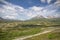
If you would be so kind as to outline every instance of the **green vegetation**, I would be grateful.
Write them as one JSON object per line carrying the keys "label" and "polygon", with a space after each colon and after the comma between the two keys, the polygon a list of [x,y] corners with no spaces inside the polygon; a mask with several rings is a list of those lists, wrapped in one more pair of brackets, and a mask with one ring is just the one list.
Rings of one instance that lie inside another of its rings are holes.
{"label": "green vegetation", "polygon": [[[45,34],[44,34],[37,36],[30,38],[24,39],[27,40],[60,40],[60,32],[58,32],[58,30],[56,30],[55,31]],[[60,31],[60,28],[59,30]]]}
{"label": "green vegetation", "polygon": [[50,39],[52,39],[56,36],[55,35],[49,34],[46,36]]}
{"label": "green vegetation", "polygon": [[[35,34],[41,31],[39,30],[41,29],[36,28],[32,29],[34,28],[31,29],[22,31],[18,30],[6,31],[2,32],[4,31],[0,32],[0,40],[8,40],[6,39],[11,40],[11,38],[15,38],[16,37],[29,35]],[[35,29],[36,29],[36,30],[35,31]]]}
{"label": "green vegetation", "polygon": [[[37,20],[33,20],[21,21],[0,21],[0,40],[11,40],[15,38],[25,36],[32,35],[38,33],[42,31],[41,28],[52,27],[52,26],[55,27],[59,27],[60,25],[60,21],[58,20],[53,21],[55,20],[51,20],[47,19],[49,20],[44,19],[41,19]],[[50,34],[48,34],[47,38],[50,39],[55,38],[54,35]],[[45,29],[44,28],[44,30],[45,30]],[[44,35],[43,34],[43,36],[44,36]],[[42,36],[42,38],[43,38],[43,37]]]}
{"label": "green vegetation", "polygon": [[11,40],[17,37],[27,36],[28,35],[32,35],[40,32],[41,30],[41,28],[39,27],[33,27],[35,28],[31,27],[22,27],[18,24],[12,23],[2,23],[0,24],[2,27],[0,29],[0,40]]}

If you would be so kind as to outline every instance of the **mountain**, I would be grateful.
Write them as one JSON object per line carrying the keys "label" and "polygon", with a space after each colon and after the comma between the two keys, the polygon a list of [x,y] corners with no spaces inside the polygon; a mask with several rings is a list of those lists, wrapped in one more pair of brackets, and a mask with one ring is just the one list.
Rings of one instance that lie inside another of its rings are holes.
{"label": "mountain", "polygon": [[50,16],[45,17],[41,15],[38,15],[34,17],[27,21],[39,21],[48,22],[46,21],[51,22],[60,22],[60,17]]}
{"label": "mountain", "polygon": [[4,20],[1,16],[0,19],[0,20]]}
{"label": "mountain", "polygon": [[32,18],[33,19],[55,19],[60,18],[60,16],[52,15],[54,16],[45,16],[47,17],[40,15],[38,15]]}
{"label": "mountain", "polygon": [[36,15],[38,16],[33,17],[39,19],[40,18],[44,18],[44,16],[40,15]]}
{"label": "mountain", "polygon": [[45,19],[45,17],[41,15],[38,15],[34,17],[29,20],[40,20]]}
{"label": "mountain", "polygon": [[21,20],[16,20],[18,19],[14,20],[16,19],[5,19],[1,17],[0,18],[0,22],[21,22]]}
{"label": "mountain", "polygon": [[53,18],[60,18],[60,16],[54,16],[56,15],[52,16],[47,16],[48,19]]}
{"label": "mountain", "polygon": [[0,18],[0,22],[4,22],[4,20],[1,16]]}

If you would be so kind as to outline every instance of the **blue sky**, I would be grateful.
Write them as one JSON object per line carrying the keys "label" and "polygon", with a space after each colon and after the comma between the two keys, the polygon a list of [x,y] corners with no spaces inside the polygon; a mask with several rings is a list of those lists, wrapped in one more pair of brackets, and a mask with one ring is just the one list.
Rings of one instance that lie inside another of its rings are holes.
{"label": "blue sky", "polygon": [[43,7],[52,3],[52,5],[55,1],[56,3],[56,0],[50,0],[52,1],[48,3],[47,0],[44,1],[46,2],[41,2],[41,0],[15,0],[17,1],[13,0],[5,0],[12,3],[13,4],[23,6],[21,7],[27,8],[35,6],[43,6]]}
{"label": "blue sky", "polygon": [[0,17],[2,17],[6,19],[12,19],[25,20],[32,18],[39,15],[40,16],[42,16],[46,18],[50,17],[51,18],[56,17],[60,17],[60,0],[0,0]]}

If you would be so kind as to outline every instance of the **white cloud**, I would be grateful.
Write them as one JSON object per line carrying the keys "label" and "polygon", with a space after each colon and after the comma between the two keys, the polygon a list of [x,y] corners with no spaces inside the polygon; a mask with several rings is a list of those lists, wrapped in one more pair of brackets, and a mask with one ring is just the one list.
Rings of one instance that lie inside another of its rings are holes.
{"label": "white cloud", "polygon": [[57,0],[56,3],[60,3],[60,0]]}
{"label": "white cloud", "polygon": [[7,6],[4,5],[3,7],[8,10],[15,10],[14,7],[13,7],[6,5]]}
{"label": "white cloud", "polygon": [[[45,15],[47,15],[47,16],[51,16],[51,17],[59,17],[59,16],[57,16],[57,15],[60,15],[60,12],[59,13],[57,11],[60,8],[60,4],[58,0],[54,4],[51,4],[52,5],[46,6],[43,11],[45,13]],[[56,15],[56,14],[58,14]]]}
{"label": "white cloud", "polygon": [[37,14],[30,13],[28,14],[26,15],[31,18],[36,16]]}
{"label": "white cloud", "polygon": [[3,18],[9,18],[9,19],[13,18],[13,19],[17,18],[17,17],[20,13],[24,11],[24,8],[20,6],[14,5],[5,1],[2,1],[7,5],[2,5],[2,7],[0,9],[0,15],[1,13],[0,17],[2,15]]}
{"label": "white cloud", "polygon": [[[4,3],[7,5],[2,5],[2,8],[0,8],[0,17],[2,15],[3,18],[16,19],[19,17],[19,19],[24,20],[24,18],[28,19],[34,17],[38,15],[41,15],[45,17],[48,15],[52,15],[55,14],[57,9],[59,8],[60,4],[55,3],[45,7],[40,7],[34,6],[27,9],[24,9],[23,7],[16,5],[14,5],[10,3],[4,1]],[[51,0],[48,0],[48,2],[49,4]],[[45,3],[45,0],[41,0],[44,1]]]}
{"label": "white cloud", "polygon": [[16,17],[15,16],[7,15],[2,18],[9,19],[16,19]]}
{"label": "white cloud", "polygon": [[41,0],[41,2],[45,3],[47,1],[45,0]]}
{"label": "white cloud", "polygon": [[41,0],[42,3],[46,3],[47,1],[48,5],[52,0]]}
{"label": "white cloud", "polygon": [[27,8],[26,15],[30,17],[34,17],[40,14],[41,14],[41,10],[44,8],[42,7],[32,6],[34,7],[30,7],[28,10]]}
{"label": "white cloud", "polygon": [[49,3],[53,0],[47,0],[48,4]]}
{"label": "white cloud", "polygon": [[43,7],[40,7],[34,6],[29,9],[31,9],[35,11],[39,11],[43,9]]}

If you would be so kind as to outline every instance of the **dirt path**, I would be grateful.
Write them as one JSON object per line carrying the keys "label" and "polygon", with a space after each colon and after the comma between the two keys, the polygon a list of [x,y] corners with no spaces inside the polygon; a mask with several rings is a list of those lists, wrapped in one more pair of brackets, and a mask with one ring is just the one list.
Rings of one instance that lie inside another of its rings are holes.
{"label": "dirt path", "polygon": [[54,29],[50,30],[46,30],[44,31],[33,35],[27,36],[21,38],[13,39],[16,40],[23,40],[29,38],[36,36],[47,33],[54,31]]}

